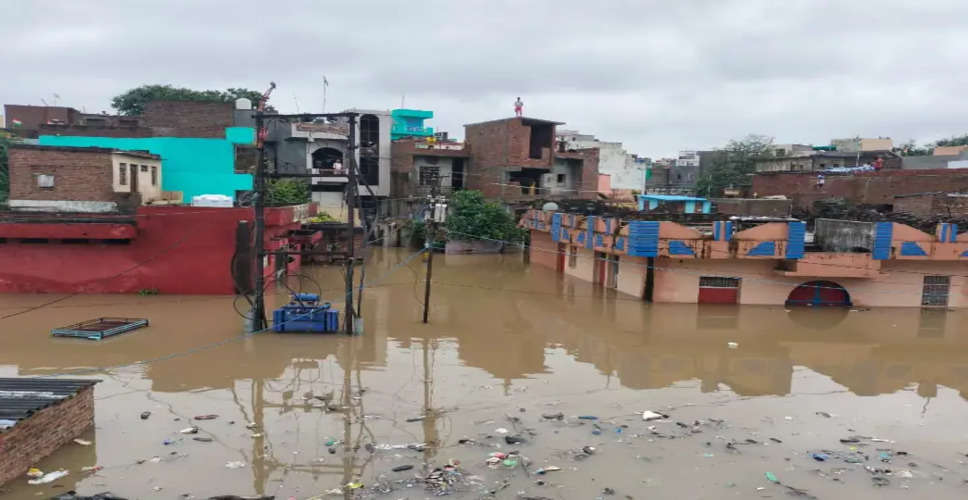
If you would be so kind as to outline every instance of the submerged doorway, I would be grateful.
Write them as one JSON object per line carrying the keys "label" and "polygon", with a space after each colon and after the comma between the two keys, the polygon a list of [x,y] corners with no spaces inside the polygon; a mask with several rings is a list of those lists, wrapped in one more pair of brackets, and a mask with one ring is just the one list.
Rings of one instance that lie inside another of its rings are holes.
{"label": "submerged doorway", "polygon": [[843,286],[831,281],[811,281],[799,285],[790,293],[786,302],[788,306],[795,305],[848,307],[852,305],[849,294]]}

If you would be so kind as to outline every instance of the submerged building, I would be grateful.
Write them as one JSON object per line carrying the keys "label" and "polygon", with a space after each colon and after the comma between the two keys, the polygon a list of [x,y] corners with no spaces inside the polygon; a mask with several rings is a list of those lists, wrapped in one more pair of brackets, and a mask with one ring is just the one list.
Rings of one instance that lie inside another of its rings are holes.
{"label": "submerged building", "polygon": [[903,224],[888,222],[875,223],[817,219],[813,242],[807,244],[806,223],[799,221],[751,223],[743,227],[732,221],[713,221],[710,233],[670,221],[624,219],[528,210],[519,223],[531,232],[530,262],[652,302],[840,306],[968,307],[968,285],[964,271],[968,262],[968,233],[959,233],[956,224],[939,224],[935,234],[928,234]]}

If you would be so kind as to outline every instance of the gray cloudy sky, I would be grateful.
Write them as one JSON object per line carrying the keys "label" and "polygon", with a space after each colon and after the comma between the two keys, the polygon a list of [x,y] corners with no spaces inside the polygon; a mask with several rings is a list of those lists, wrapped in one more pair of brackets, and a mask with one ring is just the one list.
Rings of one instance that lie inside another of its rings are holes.
{"label": "gray cloudy sky", "polygon": [[398,108],[405,93],[405,107],[435,110],[434,126],[462,137],[462,124],[510,116],[515,96],[524,98],[526,115],[558,120],[601,139],[624,142],[630,151],[659,158],[682,149],[713,147],[750,133],[767,134],[782,142],[826,143],[830,138],[859,135],[926,141],[967,132],[968,1],[820,0],[609,1],[494,1],[405,2],[264,0],[224,2],[71,0],[3,0],[0,28],[4,41],[0,56],[0,102],[35,105],[57,93],[61,104],[94,111],[109,110],[110,97],[143,83],[165,83],[196,88],[247,87],[262,90],[271,79],[279,85],[270,103],[286,112],[321,110],[323,74],[330,82],[327,108],[332,111],[349,107]]}

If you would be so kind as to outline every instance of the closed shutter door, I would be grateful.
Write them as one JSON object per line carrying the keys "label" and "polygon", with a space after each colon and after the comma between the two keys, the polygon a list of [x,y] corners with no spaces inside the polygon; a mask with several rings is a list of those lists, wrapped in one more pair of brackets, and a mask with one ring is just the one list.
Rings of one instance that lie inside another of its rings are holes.
{"label": "closed shutter door", "polygon": [[708,304],[736,304],[738,301],[739,279],[726,277],[705,277],[700,277],[698,302]]}

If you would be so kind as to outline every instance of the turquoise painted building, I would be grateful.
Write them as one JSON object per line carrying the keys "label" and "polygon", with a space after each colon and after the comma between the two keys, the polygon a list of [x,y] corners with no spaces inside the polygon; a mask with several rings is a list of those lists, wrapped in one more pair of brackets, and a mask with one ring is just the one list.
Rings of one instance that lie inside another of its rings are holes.
{"label": "turquoise painted building", "polygon": [[419,137],[430,137],[434,135],[434,128],[424,126],[424,121],[433,118],[433,111],[425,110],[403,109],[396,109],[391,112],[393,122],[391,130],[391,140],[396,140],[401,138],[410,136]]}
{"label": "turquoise painted building", "polygon": [[228,127],[224,139],[208,138],[155,137],[143,138],[123,138],[41,135],[38,144],[52,146],[94,147],[148,151],[162,157],[162,190],[167,191],[182,191],[185,203],[190,203],[193,196],[205,194],[220,194],[235,198],[235,190],[252,190],[252,175],[235,173],[235,146],[240,145],[252,145],[255,139],[255,130],[250,127]]}

